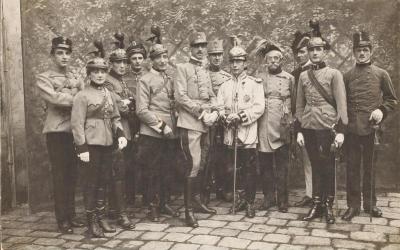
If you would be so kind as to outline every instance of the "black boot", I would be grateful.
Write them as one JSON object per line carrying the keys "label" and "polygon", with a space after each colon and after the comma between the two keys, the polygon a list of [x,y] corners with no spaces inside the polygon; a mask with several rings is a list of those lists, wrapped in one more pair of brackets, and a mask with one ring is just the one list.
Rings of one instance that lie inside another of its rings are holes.
{"label": "black boot", "polygon": [[61,222],[58,222],[58,228],[61,233],[66,234],[72,234],[73,232],[72,226],[70,225],[69,221],[65,221]]}
{"label": "black boot", "polygon": [[89,237],[98,238],[104,238],[105,236],[103,231],[102,228],[100,228],[96,214],[94,211],[87,211],[86,214],[87,214],[87,218],[88,230]]}
{"label": "black boot", "polygon": [[330,196],[326,199],[324,206],[325,204],[324,211],[324,212],[327,224],[334,224],[335,222],[335,218],[333,210],[333,207],[334,197]]}
{"label": "black boot", "polygon": [[353,217],[354,217],[358,215],[359,215],[360,211],[360,209],[358,208],[349,207],[341,218],[346,221],[351,221]]}
{"label": "black boot", "polygon": [[195,217],[193,212],[192,199],[193,196],[192,191],[194,184],[194,178],[190,177],[187,177],[186,179],[184,191],[185,214],[185,219],[186,225],[195,228],[197,228],[199,225],[196,218]]}
{"label": "black boot", "polygon": [[276,206],[276,203],[274,198],[268,198],[269,196],[265,194],[264,195],[264,199],[260,209],[263,210],[267,210],[271,208],[272,207]]}
{"label": "black boot", "polygon": [[98,221],[100,226],[106,234],[107,233],[115,233],[116,231],[116,229],[111,226],[108,222],[105,215],[105,207],[99,207],[101,208],[97,208],[97,213]]}
{"label": "black boot", "polygon": [[163,214],[168,215],[174,217],[178,217],[180,216],[180,212],[179,211],[174,209],[167,204],[163,204],[165,205],[160,206],[160,213]]}
{"label": "black boot", "polygon": [[131,230],[135,228],[135,226],[134,225],[125,212],[122,212],[118,217],[117,222],[121,227],[122,228],[127,230]]}
{"label": "black boot", "polygon": [[245,202],[247,203],[246,212],[246,217],[250,218],[254,218],[255,217],[255,213],[254,202]]}
{"label": "black boot", "polygon": [[180,216],[180,212],[179,211],[174,209],[168,205],[168,203],[170,200],[170,194],[169,189],[167,186],[171,184],[169,183],[163,182],[162,189],[161,187],[160,206],[160,213],[174,217],[178,217]]}
{"label": "black boot", "polygon": [[110,195],[114,196],[114,202],[115,202],[114,206],[116,210],[115,213],[115,217],[117,220],[118,225],[122,227],[121,228],[129,230],[134,228],[133,224],[127,215],[126,210],[126,205],[124,197],[124,188],[125,186],[123,181],[121,180],[117,180],[114,184],[114,192]]}
{"label": "black boot", "polygon": [[321,198],[317,196],[313,198],[313,205],[309,211],[308,215],[302,219],[305,221],[310,221],[316,218],[320,218],[322,214],[321,199]]}
{"label": "black boot", "polygon": [[[192,193],[193,200],[195,211],[200,213],[215,214],[216,212],[216,210],[208,207],[207,206],[203,201],[201,198],[203,196],[200,194],[196,194]],[[200,186],[198,187],[201,191],[199,192],[202,193],[203,192],[202,187],[203,189],[204,178],[202,173],[199,173],[200,176],[196,178],[201,181],[198,182],[200,183],[194,182],[194,184],[193,185],[197,184]],[[193,190],[192,191],[193,193]]]}
{"label": "black boot", "polygon": [[160,203],[158,195],[155,195],[155,196],[152,202],[149,203],[149,211],[148,215],[149,219],[153,222],[159,222],[160,220],[160,209],[159,205]]}
{"label": "black boot", "polygon": [[372,217],[382,217],[382,212],[378,207],[374,206],[372,206],[372,208],[368,206],[364,206],[364,211],[369,214],[371,213]]}

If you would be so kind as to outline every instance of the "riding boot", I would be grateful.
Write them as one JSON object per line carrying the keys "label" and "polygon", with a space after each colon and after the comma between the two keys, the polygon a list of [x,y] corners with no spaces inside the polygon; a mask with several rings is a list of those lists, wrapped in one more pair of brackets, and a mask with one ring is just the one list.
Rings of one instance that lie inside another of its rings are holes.
{"label": "riding boot", "polygon": [[304,221],[308,221],[312,220],[316,218],[320,218],[322,214],[321,198],[317,196],[313,198],[313,205],[309,211],[307,216],[303,218]]}
{"label": "riding boot", "polygon": [[86,211],[87,218],[88,230],[89,237],[94,238],[101,238],[105,237],[104,233],[101,227],[99,227],[98,220],[95,211]]}
{"label": "riding boot", "polygon": [[119,225],[124,229],[133,229],[134,227],[133,223],[131,221],[127,215],[125,201],[123,193],[124,185],[123,181],[119,180],[115,182],[115,191],[113,195],[114,197],[115,195],[115,207],[116,211],[115,213],[118,225]]}
{"label": "riding boot", "polygon": [[325,204],[324,211],[327,224],[334,224],[335,222],[335,218],[333,210],[332,206],[333,208],[334,197],[330,196],[327,196],[329,197],[325,200]]}
{"label": "riding boot", "polygon": [[106,218],[105,211],[105,197],[106,197],[104,188],[98,188],[97,191],[97,204],[96,209],[100,227],[102,228],[104,232],[108,233],[112,233],[116,232],[116,229],[110,226]]}
{"label": "riding boot", "polygon": [[169,189],[166,187],[167,183],[163,182],[164,185],[163,186],[161,189],[160,200],[160,212],[161,214],[165,214],[174,217],[178,217],[180,216],[180,212],[179,211],[174,209],[168,205],[168,203],[170,200],[170,196]]}
{"label": "riding boot", "polygon": [[204,172],[200,172],[199,174],[200,182],[200,199],[202,204],[207,205],[209,205],[208,204],[210,200],[211,187],[208,179],[211,177],[205,175]]}
{"label": "riding boot", "polygon": [[197,228],[199,225],[194,215],[193,210],[192,198],[193,196],[192,192],[193,188],[195,182],[193,177],[187,177],[185,181],[184,192],[185,215],[185,221],[188,227],[189,226],[195,228]]}

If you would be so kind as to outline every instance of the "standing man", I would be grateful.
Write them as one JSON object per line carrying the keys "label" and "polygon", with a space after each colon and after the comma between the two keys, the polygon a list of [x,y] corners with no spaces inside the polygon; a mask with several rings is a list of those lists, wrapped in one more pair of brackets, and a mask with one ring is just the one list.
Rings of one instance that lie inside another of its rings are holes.
{"label": "standing man", "polygon": [[72,227],[84,225],[74,220],[75,214],[75,189],[77,173],[77,159],[74,147],[70,121],[71,117],[71,111],[74,97],[78,91],[83,90],[84,84],[79,75],[71,71],[70,65],[72,49],[72,40],[61,36],[53,39],[50,54],[52,62],[51,68],[47,71],[37,75],[37,79],[36,83],[41,97],[46,103],[46,117],[43,132],[46,136],[47,147],[51,165],[51,169],[53,180],[53,187],[55,207],[55,214],[58,225],[58,229],[63,233],[73,233]]}
{"label": "standing man", "polygon": [[171,176],[172,167],[176,164],[177,136],[173,87],[172,79],[166,73],[168,62],[168,50],[161,44],[154,44],[150,50],[150,57],[152,61],[152,69],[142,77],[138,85],[137,100],[137,114],[141,121],[138,158],[143,167],[142,171],[147,180],[144,184],[148,186],[145,189],[147,192],[146,196],[149,200],[149,216],[151,221],[155,222],[159,222],[160,218],[160,213],[169,215],[174,217],[178,217],[179,213],[168,205],[168,192],[171,182],[167,178]]}
{"label": "standing man", "polygon": [[181,147],[180,158],[180,163],[186,171],[184,194],[185,206],[185,213],[186,225],[194,227],[198,227],[198,223],[193,213],[194,204],[199,212],[215,214],[215,210],[207,207],[196,193],[195,189],[202,190],[202,186],[205,182],[204,171],[208,159],[209,141],[209,129],[219,116],[215,110],[216,98],[212,88],[209,73],[202,64],[207,54],[207,42],[205,33],[201,32],[194,32],[190,39],[191,57],[189,62],[177,65],[175,94],[175,98],[179,106],[179,112],[177,125],[180,129],[180,143]]}
{"label": "standing man", "polygon": [[117,48],[110,55],[109,59],[111,68],[107,76],[105,85],[108,89],[116,94],[116,99],[121,117],[121,122],[123,129],[125,138],[127,139],[127,146],[122,151],[115,147],[113,154],[112,174],[109,185],[109,214],[117,219],[117,223],[124,229],[132,229],[134,228],[133,224],[128,217],[126,212],[125,197],[125,182],[130,180],[126,180],[126,173],[132,162],[132,135],[129,121],[135,119],[134,114],[135,110],[132,92],[128,89],[127,84],[123,78],[126,73],[128,58],[123,43],[124,37],[122,33],[117,33],[114,35],[117,40]]}
{"label": "standing man", "polygon": [[[333,224],[335,220],[332,208],[334,200],[335,190],[335,165],[334,152],[331,150],[333,142],[335,148],[340,148],[343,143],[345,127],[348,122],[346,103],[346,95],[342,75],[338,70],[326,66],[324,60],[330,47],[327,41],[321,37],[319,26],[317,26],[307,46],[309,57],[312,63],[310,69],[301,73],[298,85],[296,109],[296,115],[298,123],[301,128],[297,135],[297,141],[300,146],[305,146],[309,155],[312,167],[313,187],[313,205],[308,214],[303,220],[308,221],[325,215],[327,224]],[[334,125],[337,133],[333,133],[332,128]]]}
{"label": "standing man", "polygon": [[[208,204],[210,193],[212,186],[212,174],[215,178],[216,198],[222,200],[229,202],[233,200],[233,194],[229,185],[231,183],[226,181],[227,170],[227,166],[224,155],[223,132],[223,125],[220,123],[216,123],[210,130],[210,145],[209,174],[204,192],[204,203]],[[217,95],[219,89],[223,83],[229,80],[232,76],[221,68],[223,60],[223,40],[216,39],[208,43],[209,72],[213,90],[215,95]]]}
{"label": "standing man", "polygon": [[[259,50],[258,53],[266,62],[266,70],[259,75],[262,80],[264,90],[265,102],[265,109],[264,113],[258,121],[259,141],[259,155],[261,171],[263,177],[264,209],[267,209],[277,204],[279,212],[287,212],[288,208],[287,176],[288,172],[289,139],[288,135],[289,131],[289,124],[292,116],[291,109],[291,95],[294,83],[294,77],[288,73],[282,70],[281,66],[283,57],[282,51],[276,46],[272,44],[267,44],[264,48]],[[274,193],[277,192],[277,197]]]}
{"label": "standing man", "polygon": [[346,87],[349,119],[348,132],[346,140],[346,148],[348,153],[347,162],[347,201],[348,209],[342,217],[343,220],[349,221],[360,212],[361,202],[360,173],[361,157],[363,164],[363,182],[362,186],[363,202],[363,208],[366,213],[370,213],[374,217],[381,217],[382,213],[380,209],[376,207],[375,182],[374,176],[373,161],[374,139],[375,135],[373,126],[379,125],[395,107],[397,104],[397,98],[389,74],[383,69],[376,66],[371,63],[372,46],[369,36],[365,31],[353,34],[353,51],[356,61],[356,65],[348,72],[344,75],[344,79]]}
{"label": "standing man", "polygon": [[[298,67],[294,69],[291,73],[294,77],[295,81],[293,89],[292,99],[291,103],[292,113],[294,116],[296,112],[296,106],[297,88],[299,79],[302,72],[308,70],[311,63],[308,56],[307,45],[310,39],[310,32],[302,33],[298,30],[295,34],[295,38],[291,46],[294,57]],[[310,161],[305,147],[299,147],[299,151],[301,155],[302,162],[304,170],[305,182],[306,189],[305,190],[305,195],[302,200],[298,201],[293,205],[297,207],[308,206],[312,205],[312,170]],[[298,145],[292,145],[295,147],[290,150],[297,150]],[[296,161],[296,159],[292,159],[292,160]]]}
{"label": "standing man", "polygon": [[229,162],[229,174],[226,176],[231,188],[233,187],[234,159],[234,142],[236,139],[237,147],[237,165],[241,165],[244,170],[244,200],[242,207],[237,210],[246,208],[246,217],[251,218],[255,217],[255,212],[254,203],[256,191],[256,180],[257,154],[256,149],[258,142],[257,125],[257,121],[263,113],[265,105],[263,87],[261,83],[261,79],[256,79],[246,74],[247,61],[247,54],[244,49],[238,46],[234,46],[229,52],[230,67],[233,77],[229,80],[222,84],[218,92],[218,101],[219,115],[224,121],[226,125],[224,132],[224,143],[227,149],[227,158]]}

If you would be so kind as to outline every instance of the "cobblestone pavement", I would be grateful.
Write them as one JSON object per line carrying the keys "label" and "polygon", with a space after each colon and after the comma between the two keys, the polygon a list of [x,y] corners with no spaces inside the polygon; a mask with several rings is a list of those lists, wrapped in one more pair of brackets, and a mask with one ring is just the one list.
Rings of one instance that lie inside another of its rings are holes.
{"label": "cobblestone pavement", "polygon": [[[229,214],[230,203],[217,202],[213,200],[210,205],[218,211],[218,215],[196,214],[199,220],[200,227],[195,229],[185,226],[182,217],[178,219],[164,217],[160,223],[150,223],[146,218],[146,209],[136,208],[130,209],[137,227],[132,231],[125,231],[118,229],[116,233],[106,234],[106,238],[96,239],[91,240],[85,237],[86,228],[74,228],[74,234],[67,235],[58,232],[53,212],[43,212],[30,215],[20,215],[27,212],[20,210],[1,216],[3,249],[45,249],[49,250],[64,249],[152,249],[161,250],[168,249],[177,250],[208,249],[212,250],[227,249],[321,249],[382,249],[389,250],[400,249],[400,193],[380,193],[378,197],[378,205],[383,211],[384,218],[374,218],[371,224],[365,212],[348,223],[337,218],[337,223],[329,226],[323,221],[303,222],[300,218],[307,212],[308,208],[289,207],[289,213],[281,213],[273,209],[267,211],[257,211],[257,217],[250,219],[246,218],[242,212],[235,215]],[[302,198],[303,193],[299,190],[293,190],[290,195],[290,202],[294,202]],[[340,215],[345,211],[345,193],[339,193],[339,201]],[[173,200],[172,204],[183,212],[183,201],[181,196]],[[78,216],[84,218],[83,209],[78,206]],[[257,203],[261,202],[262,194],[257,194]]]}

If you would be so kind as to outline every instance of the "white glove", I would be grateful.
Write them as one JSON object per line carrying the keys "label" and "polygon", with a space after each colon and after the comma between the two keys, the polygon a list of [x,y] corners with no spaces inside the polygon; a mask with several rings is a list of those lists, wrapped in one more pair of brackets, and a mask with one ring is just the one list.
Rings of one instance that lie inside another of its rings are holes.
{"label": "white glove", "polygon": [[118,140],[118,148],[121,150],[127,146],[127,139],[124,137],[119,137]]}
{"label": "white glove", "polygon": [[297,134],[297,142],[299,145],[299,146],[303,147],[305,144],[305,142],[303,134],[300,132]]}
{"label": "white glove", "polygon": [[218,118],[218,112],[215,111],[211,113],[210,116],[210,121],[213,123],[215,123]]}
{"label": "white glove", "polygon": [[163,133],[165,137],[170,138],[173,136],[173,132],[171,128],[167,125],[164,127]]}
{"label": "white glove", "polygon": [[81,161],[85,162],[89,162],[90,158],[89,157],[89,152],[85,152],[78,154],[78,159],[79,157]]}
{"label": "white glove", "polygon": [[342,145],[344,141],[344,135],[343,133],[340,133],[336,134],[334,141],[335,146],[336,148],[340,148]]}
{"label": "white glove", "polygon": [[214,124],[218,117],[218,113],[214,111],[215,112],[209,113],[205,113],[203,116],[203,122],[204,122],[206,126],[212,126]]}
{"label": "white glove", "polygon": [[376,124],[378,124],[382,121],[383,117],[383,114],[381,110],[379,109],[375,109],[371,114],[369,120],[371,120],[369,121],[374,120]]}
{"label": "white glove", "polygon": [[127,106],[132,102],[128,99],[122,99],[121,102],[125,105],[123,106]]}

